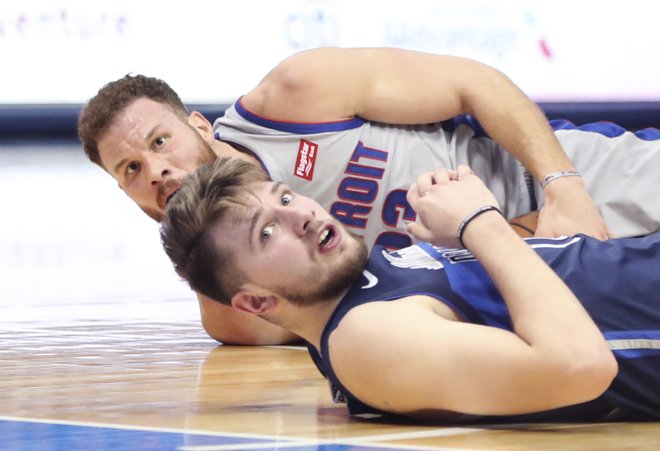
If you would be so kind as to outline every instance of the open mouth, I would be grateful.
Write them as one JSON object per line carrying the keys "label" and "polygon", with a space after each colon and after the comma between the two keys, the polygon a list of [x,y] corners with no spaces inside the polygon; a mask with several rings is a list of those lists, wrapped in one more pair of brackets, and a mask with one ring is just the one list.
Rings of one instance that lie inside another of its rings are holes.
{"label": "open mouth", "polygon": [[336,246],[338,237],[337,232],[334,227],[328,225],[320,234],[318,240],[318,244],[320,252],[325,252],[331,249]]}

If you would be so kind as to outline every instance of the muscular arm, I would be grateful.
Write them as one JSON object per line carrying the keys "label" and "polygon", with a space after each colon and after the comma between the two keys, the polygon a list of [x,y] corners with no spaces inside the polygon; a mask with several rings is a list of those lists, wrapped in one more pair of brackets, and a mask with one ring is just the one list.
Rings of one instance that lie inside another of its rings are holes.
{"label": "muscular arm", "polygon": [[[245,105],[256,113],[273,119],[308,122],[332,121],[359,116],[368,120],[399,124],[424,124],[448,119],[461,114],[470,114],[476,117],[490,136],[511,153],[539,180],[551,172],[575,169],[555,137],[543,112],[511,80],[494,68],[469,59],[394,49],[348,49],[322,48],[298,53],[283,61],[251,92],[243,98]],[[606,228],[581,179],[573,177],[555,180],[545,192],[545,208],[538,225],[542,235],[561,235],[585,232],[604,239],[607,235]]]}
{"label": "muscular arm", "polygon": [[225,344],[250,345],[272,345],[296,343],[302,341],[299,337],[285,330],[256,316],[241,312],[211,299],[198,293],[198,298],[201,314],[202,324],[206,332],[214,339]]}
{"label": "muscular arm", "polygon": [[[432,307],[422,301],[369,304],[337,329],[338,334],[331,343],[331,356],[338,359],[337,374],[346,378],[347,387],[367,401],[387,410],[406,412],[435,409],[475,414],[507,415],[533,412],[589,401],[605,391],[616,373],[616,363],[599,330],[570,290],[527,244],[521,240],[498,213],[490,211],[481,215],[468,225],[462,239],[483,265],[506,302],[513,324],[513,332],[446,319],[432,312]],[[495,200],[476,177],[459,168],[458,178],[464,177],[464,182],[450,181],[447,176],[436,172],[433,187],[411,188],[410,200],[423,222],[410,228],[418,237],[439,244],[457,244],[454,235],[462,218],[483,205],[494,205]],[[361,355],[359,372],[348,366],[347,354],[353,358]]]}

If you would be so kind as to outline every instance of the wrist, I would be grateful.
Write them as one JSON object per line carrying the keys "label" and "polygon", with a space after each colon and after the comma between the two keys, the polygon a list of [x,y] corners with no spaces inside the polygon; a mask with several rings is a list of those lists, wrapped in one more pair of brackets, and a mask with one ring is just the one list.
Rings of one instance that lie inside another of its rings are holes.
{"label": "wrist", "polygon": [[546,175],[540,182],[542,190],[546,191],[545,190],[548,186],[560,179],[571,178],[576,178],[581,179],[581,175],[578,171],[574,170],[562,170],[560,171],[552,172]]}
{"label": "wrist", "polygon": [[460,244],[463,248],[467,248],[464,242],[464,236],[468,226],[474,222],[478,219],[487,215],[494,216],[493,213],[498,213],[498,216],[503,219],[504,217],[503,213],[496,207],[492,205],[486,205],[475,210],[463,219],[457,230],[456,237]]}
{"label": "wrist", "polygon": [[581,176],[567,176],[554,179],[543,188],[543,192],[544,204],[552,203],[564,199],[577,198],[587,193],[585,184]]}

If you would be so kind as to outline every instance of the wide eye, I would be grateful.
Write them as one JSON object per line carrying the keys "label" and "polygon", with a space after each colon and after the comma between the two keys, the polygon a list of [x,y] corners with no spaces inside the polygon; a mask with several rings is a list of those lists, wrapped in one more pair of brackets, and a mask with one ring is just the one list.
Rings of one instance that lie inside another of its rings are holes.
{"label": "wide eye", "polygon": [[165,143],[166,140],[165,137],[161,136],[157,137],[153,140],[153,146],[156,147],[162,147]]}
{"label": "wide eye", "polygon": [[131,162],[127,165],[126,170],[127,175],[131,175],[135,172],[138,171],[140,166],[139,163],[135,162]]}
{"label": "wide eye", "polygon": [[272,235],[273,231],[273,227],[271,226],[267,226],[263,228],[261,232],[261,241],[264,242],[268,240]]}
{"label": "wide eye", "polygon": [[290,205],[293,199],[293,194],[289,193],[284,193],[282,196],[281,201],[282,205],[288,206],[289,205]]}

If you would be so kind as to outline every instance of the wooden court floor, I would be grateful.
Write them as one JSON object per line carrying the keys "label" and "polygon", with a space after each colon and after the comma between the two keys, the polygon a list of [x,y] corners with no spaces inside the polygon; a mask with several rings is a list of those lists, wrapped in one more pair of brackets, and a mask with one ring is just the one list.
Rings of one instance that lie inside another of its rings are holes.
{"label": "wooden court floor", "polygon": [[[526,425],[479,428],[432,425],[422,426],[380,423],[348,418],[343,406],[332,404],[326,384],[300,347],[243,347],[221,346],[205,336],[194,314],[151,320],[142,312],[133,320],[125,312],[140,300],[107,303],[94,309],[82,303],[65,306],[39,307],[39,313],[15,315],[15,307],[0,309],[4,319],[0,331],[0,450],[118,449],[170,449],[193,450],[260,449],[322,449],[563,450],[613,450],[660,449],[660,424]],[[194,301],[146,302],[138,312],[195,309]],[[168,443],[158,436],[174,437]]]}

